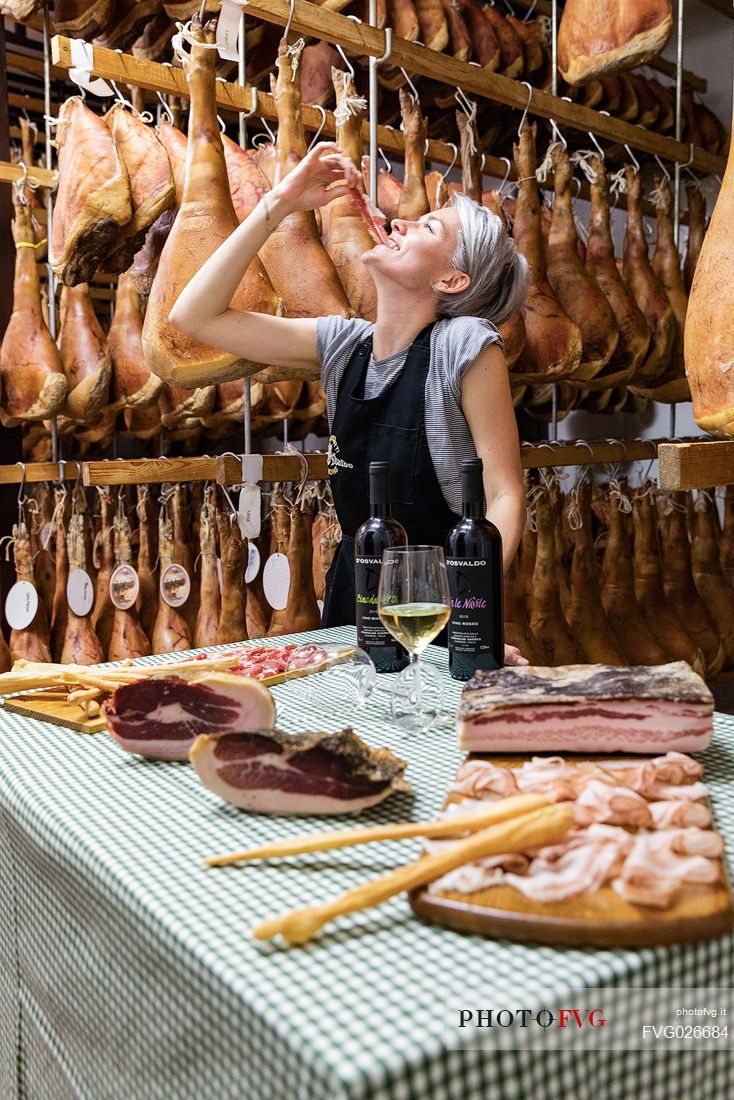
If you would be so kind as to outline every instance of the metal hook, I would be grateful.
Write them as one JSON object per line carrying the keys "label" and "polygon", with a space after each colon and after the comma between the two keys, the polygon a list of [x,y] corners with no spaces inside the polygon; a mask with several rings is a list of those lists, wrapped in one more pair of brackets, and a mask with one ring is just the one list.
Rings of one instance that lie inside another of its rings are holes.
{"label": "metal hook", "polygon": [[386,166],[388,173],[392,173],[392,165],[390,161],[386,156],[382,148],[378,146],[378,153],[381,157]]}
{"label": "metal hook", "polygon": [[283,34],[283,38],[287,39],[288,34],[289,34],[294,16],[295,10],[295,0],[290,0],[290,8],[288,17],[287,22],[285,26]]}
{"label": "metal hook", "polygon": [[529,112],[533,94],[533,86],[528,82],[523,80],[522,84],[528,89],[528,98],[527,103],[521,118],[517,133],[518,138],[520,137]]}
{"label": "metal hook", "polygon": [[688,161],[680,165],[682,169],[683,168],[688,168],[692,163],[694,158],[695,150],[694,144],[690,142],[689,147],[689,157]]}
{"label": "metal hook", "polygon": [[568,148],[567,142],[565,138],[561,132],[554,119],[550,118],[549,121],[552,131],[563,145],[564,149]]}
{"label": "metal hook", "polygon": [[242,121],[244,121],[250,118],[256,113],[258,105],[258,93],[255,86],[251,86],[251,107],[249,111],[245,112],[240,112],[240,117]]}
{"label": "metal hook", "polygon": [[523,20],[523,23],[527,23],[534,11],[537,5],[538,0],[534,0],[526,15]]}
{"label": "metal hook", "polygon": [[640,164],[637,160],[633,153],[628,144],[624,144],[624,148],[638,173],[641,169]]}
{"label": "metal hook", "polygon": [[334,43],[335,47],[338,52],[342,58],[352,79],[356,78],[355,77],[355,72],[354,68],[352,64],[347,57],[341,45]]}
{"label": "metal hook", "polygon": [[134,112],[133,104],[122,95],[115,81],[110,78],[108,81],[115,93],[117,98],[117,102],[121,103],[125,107]]}
{"label": "metal hook", "polygon": [[17,498],[17,502],[20,510],[25,502],[26,498],[24,494],[27,472],[26,463],[19,461],[15,463],[21,467],[22,477]]}
{"label": "metal hook", "polygon": [[[273,144],[277,143],[276,142],[276,137],[274,133],[269,126],[265,118],[259,115],[260,121],[265,129],[268,136]],[[253,142],[254,145],[254,139]]]}
{"label": "metal hook", "polygon": [[587,133],[598,152],[603,163],[605,160],[605,154],[596,137],[592,131],[588,131]]}
{"label": "metal hook", "polygon": [[505,187],[508,181],[511,172],[512,166],[510,159],[507,157],[501,157],[500,159],[506,163],[507,167],[505,174],[499,188],[499,194],[502,194]]}
{"label": "metal hook", "polygon": [[671,180],[671,176],[669,171],[666,166],[662,161],[659,155],[655,154],[654,157],[661,169],[663,173],[666,180],[669,181]]}
{"label": "metal hook", "polygon": [[453,156],[451,161],[449,165],[443,175],[444,181],[448,175],[455,165],[458,158],[458,150],[457,146],[453,143],[448,142],[448,146],[453,150]]}
{"label": "metal hook", "polygon": [[404,68],[400,67],[400,71],[403,75],[404,78],[410,89],[410,92],[416,104],[419,102],[419,94],[413,83]]}
{"label": "metal hook", "polygon": [[326,120],[326,111],[321,105],[315,104],[314,106],[321,114],[321,122],[313,138],[308,147],[308,151],[311,150],[318,140],[324,128]]}
{"label": "metal hook", "polygon": [[226,133],[226,124],[221,116],[217,115],[217,121],[219,125],[222,134]]}
{"label": "metal hook", "polygon": [[460,107],[467,117],[467,118],[471,119],[476,116],[477,104],[474,102],[470,101],[461,88],[457,86],[454,96]]}
{"label": "metal hook", "polygon": [[170,106],[166,101],[164,97],[160,91],[156,91],[156,95],[159,100],[165,114],[166,114],[171,125],[175,125],[175,118]]}
{"label": "metal hook", "polygon": [[386,62],[390,58],[392,50],[392,27],[384,27],[385,43],[385,50],[382,56],[374,59],[375,66],[378,66]]}
{"label": "metal hook", "polygon": [[481,156],[480,169],[480,174],[482,177],[484,173],[484,169],[486,158],[486,154],[482,152]]}

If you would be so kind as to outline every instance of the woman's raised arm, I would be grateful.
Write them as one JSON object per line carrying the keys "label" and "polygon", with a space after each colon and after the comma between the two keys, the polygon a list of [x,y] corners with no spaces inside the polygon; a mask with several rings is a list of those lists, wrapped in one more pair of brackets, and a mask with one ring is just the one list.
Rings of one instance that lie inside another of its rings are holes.
{"label": "woman's raised arm", "polygon": [[311,210],[347,193],[358,182],[356,169],[335,143],[318,144],[276,187],[263,198],[255,209],[204,264],[178,297],[169,316],[170,324],[212,346],[252,359],[256,348],[261,362],[283,368],[284,377],[291,373],[318,375],[319,366],[316,344],[316,321],[312,318],[282,318],[230,308],[230,302],[246,270],[270,234],[285,217],[298,210]]}

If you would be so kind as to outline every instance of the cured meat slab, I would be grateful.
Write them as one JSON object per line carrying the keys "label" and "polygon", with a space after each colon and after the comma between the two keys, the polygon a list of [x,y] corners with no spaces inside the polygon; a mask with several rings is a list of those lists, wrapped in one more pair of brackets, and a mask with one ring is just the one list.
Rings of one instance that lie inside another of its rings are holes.
{"label": "cured meat slab", "polygon": [[386,749],[372,750],[349,728],[336,733],[310,732],[291,735],[272,729],[249,733],[233,732],[217,736],[199,735],[191,749],[190,759],[204,786],[239,808],[253,812],[283,815],[307,815],[354,813],[375,805],[395,791],[410,791],[403,777],[406,763]]}
{"label": "cured meat slab", "polygon": [[[453,929],[494,938],[572,946],[621,947],[642,947],[709,940],[730,932],[734,921],[731,892],[723,861],[719,860],[720,874],[717,882],[682,886],[668,908],[660,909],[630,903],[619,895],[609,881],[594,891],[555,901],[533,901],[509,885],[494,885],[471,893],[420,888],[410,893],[410,905],[421,919]],[[530,756],[491,756],[487,754],[471,754],[459,769],[460,773],[473,762],[485,761],[501,769],[516,769],[531,762]],[[565,757],[566,763],[580,766],[597,763],[608,766],[611,758],[585,755]],[[462,813],[470,810],[464,794],[450,792],[445,807],[461,802]],[[613,757],[614,766],[640,766],[641,757],[631,760]]]}
{"label": "cured meat slab", "polygon": [[521,666],[479,672],[464,686],[458,720],[458,733],[461,747],[472,752],[518,752],[539,751],[656,753],[669,751],[694,752],[706,748],[712,736],[713,697],[701,678],[683,661],[657,666],[568,665],[555,667]]}

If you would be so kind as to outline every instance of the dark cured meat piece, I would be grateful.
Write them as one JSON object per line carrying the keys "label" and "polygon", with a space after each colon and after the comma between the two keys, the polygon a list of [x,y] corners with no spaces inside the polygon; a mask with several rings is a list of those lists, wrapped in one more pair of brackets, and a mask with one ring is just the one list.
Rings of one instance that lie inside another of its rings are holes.
{"label": "dark cured meat piece", "polygon": [[327,814],[359,811],[380,801],[395,790],[408,791],[403,775],[406,764],[386,749],[373,751],[348,728],[335,734],[319,732],[290,735],[277,730],[249,733],[229,732],[219,737],[200,736],[191,750],[190,759],[205,786],[235,806],[255,812],[285,814]]}

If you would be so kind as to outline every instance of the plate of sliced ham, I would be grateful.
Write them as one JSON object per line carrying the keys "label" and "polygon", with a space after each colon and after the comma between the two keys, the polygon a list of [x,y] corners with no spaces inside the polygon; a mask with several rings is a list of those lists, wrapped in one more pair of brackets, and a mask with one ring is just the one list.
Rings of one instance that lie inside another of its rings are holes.
{"label": "plate of sliced ham", "polygon": [[[729,933],[734,923],[734,909],[723,860],[723,838],[715,830],[701,763],[684,753],[671,751],[656,757],[582,756],[468,755],[450,789],[443,815],[464,814],[486,803],[531,793],[573,806],[576,825],[560,842],[525,851],[512,851],[462,865],[410,896],[416,914],[431,922],[493,937],[558,944],[606,946],[649,946],[709,939]],[[427,855],[449,842],[439,840],[426,842]]]}

